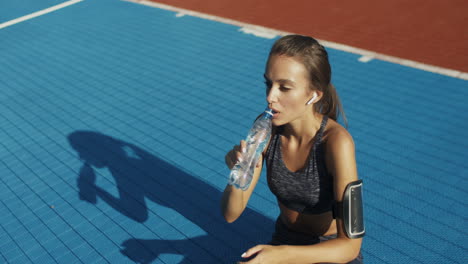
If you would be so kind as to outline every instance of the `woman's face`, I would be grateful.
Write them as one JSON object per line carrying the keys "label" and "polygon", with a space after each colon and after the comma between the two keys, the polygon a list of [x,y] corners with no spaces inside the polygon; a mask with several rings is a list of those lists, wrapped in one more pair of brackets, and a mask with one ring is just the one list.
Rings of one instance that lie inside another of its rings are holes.
{"label": "woman's face", "polygon": [[299,60],[293,57],[282,55],[274,55],[270,57],[266,67],[266,71],[264,75],[265,80],[268,106],[276,112],[273,117],[273,125],[278,126],[289,123],[302,117],[307,113],[312,113],[311,105],[307,105],[307,102],[313,97],[313,93],[310,88],[309,76],[306,68]]}

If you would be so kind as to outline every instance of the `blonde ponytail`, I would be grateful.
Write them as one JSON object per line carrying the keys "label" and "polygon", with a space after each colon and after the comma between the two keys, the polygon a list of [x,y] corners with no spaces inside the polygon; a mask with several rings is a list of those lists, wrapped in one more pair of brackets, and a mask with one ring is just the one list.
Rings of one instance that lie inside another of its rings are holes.
{"label": "blonde ponytail", "polygon": [[320,101],[315,104],[314,109],[317,112],[327,116],[332,119],[336,121],[341,114],[341,116],[346,127],[347,127],[347,120],[340,100],[335,88],[333,84],[329,83],[323,91],[323,95]]}

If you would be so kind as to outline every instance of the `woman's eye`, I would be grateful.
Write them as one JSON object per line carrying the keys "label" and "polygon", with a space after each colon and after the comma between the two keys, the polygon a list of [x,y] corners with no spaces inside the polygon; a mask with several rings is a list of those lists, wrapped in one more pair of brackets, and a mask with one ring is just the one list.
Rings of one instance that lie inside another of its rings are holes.
{"label": "woman's eye", "polygon": [[267,88],[271,88],[271,84],[272,86],[271,82],[265,81],[264,83]]}
{"label": "woman's eye", "polygon": [[287,91],[291,89],[291,88],[286,87],[282,86],[280,86],[280,90],[285,91]]}

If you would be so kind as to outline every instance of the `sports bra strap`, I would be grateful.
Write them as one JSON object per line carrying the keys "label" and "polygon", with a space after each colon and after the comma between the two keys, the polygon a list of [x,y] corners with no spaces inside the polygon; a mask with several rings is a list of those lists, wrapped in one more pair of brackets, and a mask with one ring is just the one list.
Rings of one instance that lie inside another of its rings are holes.
{"label": "sports bra strap", "polygon": [[317,141],[316,139],[315,143],[320,143],[328,120],[328,116],[324,115],[322,120],[321,125],[319,129],[319,130],[317,137]]}

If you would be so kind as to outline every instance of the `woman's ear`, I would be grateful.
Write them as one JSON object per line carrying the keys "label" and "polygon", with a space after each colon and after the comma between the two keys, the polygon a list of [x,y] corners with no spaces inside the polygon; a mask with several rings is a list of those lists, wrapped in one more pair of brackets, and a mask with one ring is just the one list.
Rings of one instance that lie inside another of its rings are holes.
{"label": "woman's ear", "polygon": [[308,105],[309,105],[314,102],[314,101],[317,97],[317,93],[315,91],[314,94],[312,98],[305,104]]}
{"label": "woman's ear", "polygon": [[323,94],[323,92],[317,90],[313,92],[313,97],[305,104],[308,105],[309,105],[316,102],[320,100]]}

